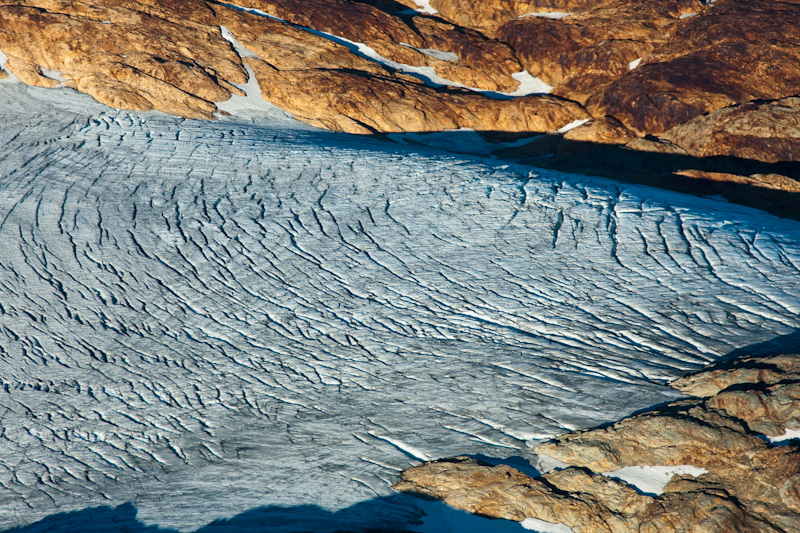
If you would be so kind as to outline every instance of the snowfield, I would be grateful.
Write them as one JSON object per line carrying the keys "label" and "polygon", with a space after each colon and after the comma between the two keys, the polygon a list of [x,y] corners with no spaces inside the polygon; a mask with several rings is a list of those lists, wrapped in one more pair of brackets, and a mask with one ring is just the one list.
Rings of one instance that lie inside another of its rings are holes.
{"label": "snowfield", "polygon": [[[0,376],[0,528],[27,525],[54,514],[104,506],[111,522],[134,512],[141,523],[184,531],[321,531],[372,527],[439,530],[524,529],[517,524],[469,518],[391,491],[396,472],[424,459],[476,453],[523,466],[537,465],[531,444],[572,429],[589,427],[678,396],[663,383],[734,350],[800,329],[800,224],[741,207],[640,186],[528,168],[311,129],[275,113],[258,123],[238,118],[209,122],[111,110],[67,89],[41,90],[6,81],[0,85]],[[36,531],[79,531],[83,514],[56,517]]]}

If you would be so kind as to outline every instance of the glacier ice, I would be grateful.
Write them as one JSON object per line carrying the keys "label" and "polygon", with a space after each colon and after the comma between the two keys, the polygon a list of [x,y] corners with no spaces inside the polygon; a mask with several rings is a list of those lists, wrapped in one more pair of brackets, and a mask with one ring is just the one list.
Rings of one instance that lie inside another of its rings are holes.
{"label": "glacier ice", "polygon": [[[792,332],[800,326],[800,224],[741,207],[644,187],[530,168],[300,127],[277,114],[263,124],[232,120],[203,122],[107,109],[60,89],[47,92],[8,83],[0,85],[0,244],[0,411],[0,527],[21,526],[57,512],[134,502],[143,521],[188,531],[262,506],[317,505],[332,512],[390,494],[396,472],[425,458],[471,453],[496,457],[527,456],[530,443],[570,430],[595,425],[677,396],[664,382],[738,348]],[[365,523],[417,520],[418,511],[364,514]]]}

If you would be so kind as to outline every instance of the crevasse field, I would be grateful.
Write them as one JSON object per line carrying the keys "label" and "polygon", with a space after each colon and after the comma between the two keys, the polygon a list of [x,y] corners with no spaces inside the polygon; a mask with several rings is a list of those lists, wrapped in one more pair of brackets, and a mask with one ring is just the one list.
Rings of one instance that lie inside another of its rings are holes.
{"label": "crevasse field", "polygon": [[796,332],[800,325],[800,224],[734,205],[608,180],[537,170],[487,159],[311,129],[265,106],[260,120],[249,120],[245,103],[231,103],[237,116],[213,122],[189,121],[158,114],[114,111],[68,89],[41,90],[6,81],[0,84],[0,526],[15,531],[268,531],[399,530],[422,531],[523,531],[519,524],[477,518],[391,491],[398,471],[422,460],[467,453],[530,470],[543,468],[530,446],[567,430],[590,427],[679,396],[665,382],[736,350]]}

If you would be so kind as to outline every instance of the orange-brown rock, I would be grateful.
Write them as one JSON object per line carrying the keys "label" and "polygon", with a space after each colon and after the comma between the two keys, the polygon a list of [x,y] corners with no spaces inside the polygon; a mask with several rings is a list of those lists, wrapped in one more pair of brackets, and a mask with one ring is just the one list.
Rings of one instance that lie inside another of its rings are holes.
{"label": "orange-brown rock", "polygon": [[[66,86],[78,89],[113,107],[137,110],[155,109],[192,118],[212,118],[218,103],[241,91],[233,85],[248,80],[242,59],[222,33],[222,26],[259,60],[251,60],[266,99],[312,124],[340,131],[358,132],[433,131],[450,128],[520,131],[551,131],[586,115],[580,106],[549,96],[497,101],[473,92],[437,90],[412,77],[394,71],[351,51],[347,45],[313,31],[243,10],[197,0],[190,2],[116,2],[101,0],[92,3],[63,0],[21,0],[12,5],[0,3],[0,48],[8,57],[7,68],[25,83],[49,88],[60,84],[52,72],[64,77]],[[376,47],[426,59],[428,65],[438,61],[442,76],[460,72],[462,81],[500,90],[511,86],[493,80],[511,79],[508,73],[521,69],[506,46],[440,21],[421,19],[412,29],[407,20],[391,16],[369,5],[340,2],[336,11],[320,9],[313,12],[329,13],[328,17],[304,18],[309,6],[280,2],[252,4],[301,23],[314,23],[354,38],[372,40]],[[445,45],[465,58],[456,62],[436,59],[400,42],[421,47]],[[484,52],[488,53],[485,72],[467,66]],[[371,24],[384,24],[385,33]]]}
{"label": "orange-brown rock", "polygon": [[[552,131],[574,120],[588,116],[579,105],[555,97],[538,95],[507,100],[497,100],[465,91],[444,91],[409,82],[397,76],[346,70],[278,70],[263,61],[247,60],[256,73],[265,98],[311,124],[334,130],[355,133],[417,131],[421,132],[463,128],[491,131],[495,130],[531,132]],[[305,89],[312,85],[316,88],[311,95]]]}
{"label": "orange-brown rock", "polygon": [[687,154],[699,157],[720,156],[729,156],[763,161],[772,163],[783,161],[800,161],[800,98],[794,97],[775,101],[767,101],[751,102],[722,109],[681,124],[664,133],[661,138],[683,148]]}
{"label": "orange-brown rock", "polygon": [[[631,417],[605,428],[574,432],[535,447],[536,452],[555,458],[573,466],[532,479],[507,466],[490,466],[465,457],[428,463],[404,471],[395,488],[440,499],[458,508],[495,517],[522,520],[527,517],[569,525],[576,533],[593,531],[618,532],[637,531],[660,532],[796,531],[800,525],[800,447],[793,445],[772,445],[758,433],[781,434],[785,427],[800,428],[800,356],[755,357],[720,364],[678,381],[678,386],[713,391],[714,396],[701,400],[683,400],[650,412]],[[622,481],[599,474],[626,466],[689,465],[706,469],[699,477],[675,476],[658,496],[640,494]]]}
{"label": "orange-brown rock", "polygon": [[746,357],[722,361],[711,365],[698,372],[689,374],[677,379],[670,384],[673,388],[694,396],[703,397],[711,397],[734,385],[749,384],[761,384],[772,385],[785,380],[800,381],[800,356],[796,355],[783,354],[774,356]]}
{"label": "orange-brown rock", "polygon": [[238,56],[213,23],[213,14],[203,2],[175,2],[172,10],[167,2],[155,8],[143,4],[103,1],[88,3],[53,0],[33,0],[15,5],[0,5],[0,49],[10,58],[5,66],[23,82],[41,86],[54,86],[60,84],[42,75],[42,68],[58,71],[67,80],[66,85],[76,88],[111,106],[137,110],[155,109],[192,118],[211,118],[216,107],[212,102],[229,99],[231,87],[228,82],[241,83],[248,79]]}
{"label": "orange-brown rock", "polygon": [[395,489],[441,500],[454,507],[483,516],[521,521],[529,516],[554,523],[563,523],[577,531],[622,531],[653,501],[652,497],[640,494],[626,483],[579,468],[569,468],[532,479],[511,467],[502,465],[492,466],[469,457],[457,457],[422,464],[403,471]]}
{"label": "orange-brown rock", "polygon": [[760,99],[775,100],[800,94],[800,14],[800,3],[766,0],[720,0],[696,16],[682,20],[674,26],[670,41],[645,59],[639,67],[617,79],[601,94],[588,100],[593,113],[611,115],[640,132],[659,134],[699,116],[736,104]]}
{"label": "orange-brown rock", "polygon": [[498,27],[507,22],[531,13],[545,13],[549,12],[570,13],[611,4],[617,0],[431,0],[431,5],[439,12],[436,14],[460,26],[475,29],[484,33],[489,36],[494,36]]}
{"label": "orange-brown rock", "polygon": [[[241,0],[241,5],[259,10],[292,23],[322,31],[359,43],[364,43],[386,59],[406,65],[433,67],[440,77],[470,87],[486,90],[511,92],[520,84],[510,76],[523,70],[513,52],[506,44],[487,38],[478,32],[455,26],[444,21],[423,17],[403,17],[393,16],[371,5],[340,0]],[[457,60],[439,59],[437,52],[446,52],[457,55]]]}
{"label": "orange-brown rock", "polygon": [[614,80],[630,70],[630,63],[645,56],[661,44],[666,43],[673,25],[680,20],[680,16],[703,9],[700,0],[681,0],[634,2],[627,0],[603,2],[565,18],[523,17],[506,23],[497,30],[498,37],[511,45],[527,70],[555,87],[557,93],[583,102]]}

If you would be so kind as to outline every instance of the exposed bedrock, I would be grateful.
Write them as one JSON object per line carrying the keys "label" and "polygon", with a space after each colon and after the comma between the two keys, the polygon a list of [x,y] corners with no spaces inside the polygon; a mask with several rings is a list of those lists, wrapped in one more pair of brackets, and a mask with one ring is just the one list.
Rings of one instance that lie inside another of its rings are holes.
{"label": "exposed bedrock", "polygon": [[[521,131],[525,132],[550,130],[586,116],[582,108],[574,103],[549,96],[533,96],[507,100],[494,100],[465,92],[453,91],[438,91],[416,84],[402,84],[395,76],[371,74],[360,71],[336,70],[323,71],[295,70],[280,71],[264,62],[248,60],[260,81],[264,96],[282,108],[290,108],[297,117],[310,124],[334,130],[354,133],[420,131],[437,131],[464,127],[477,130]],[[312,84],[316,86],[320,93],[314,95],[304,94],[302,89]]]}
{"label": "exposed bedrock", "polygon": [[584,102],[617,78],[630,70],[630,64],[648,54],[667,41],[673,26],[680,21],[680,16],[701,11],[703,6],[700,0],[637,1],[619,0],[611,2],[590,3],[587,8],[563,18],[553,19],[540,16],[527,16],[510,21],[497,29],[497,36],[511,45],[527,70],[555,87],[556,93]]}
{"label": "exposed bedrock", "polygon": [[[510,76],[523,70],[512,49],[504,43],[486,37],[478,32],[457,26],[444,21],[425,17],[403,17],[393,16],[371,5],[341,0],[240,0],[240,5],[257,9],[295,24],[336,35],[358,43],[365,44],[387,59],[406,65],[433,67],[442,78],[474,88],[497,91],[514,91],[520,83]],[[454,55],[445,57],[436,52],[443,52]]]}
{"label": "exposed bedrock", "polygon": [[670,41],[643,59],[641,65],[622,76],[603,92],[590,99],[589,106],[598,115],[611,114],[628,126],[643,132],[658,134],[701,115],[732,105],[760,99],[775,100],[800,94],[800,24],[800,1],[779,2],[760,0],[719,0],[696,16],[684,19],[674,26]]}
{"label": "exposed bedrock", "polygon": [[213,24],[214,14],[203,1],[160,2],[153,6],[133,2],[95,1],[88,3],[52,0],[34,1],[0,5],[0,48],[8,57],[6,68],[27,84],[46,87],[58,86],[62,75],[65,84],[91,95],[99,101],[113,107],[137,110],[159,110],[191,118],[211,118],[217,109],[213,102],[227,100],[235,89],[230,83],[243,83],[248,79],[239,57]]}
{"label": "exposed bedrock", "polygon": [[676,126],[662,135],[662,139],[683,149],[688,154],[699,157],[720,156],[730,156],[773,163],[783,161],[800,161],[800,96],[773,101],[750,102],[721,109],[698,117],[686,123]]}
{"label": "exposed bedrock", "polygon": [[[800,355],[783,355],[747,358],[715,364],[701,372],[675,380],[673,387],[696,394],[710,394],[708,398],[683,400],[623,420],[608,427],[570,433],[535,447],[536,453],[557,459],[570,466],[533,479],[508,466],[491,466],[466,457],[429,462],[404,471],[396,488],[442,500],[453,506],[482,515],[518,520],[529,517],[570,526],[575,531],[675,531],[795,531],[800,525],[800,447],[786,442],[773,443],[786,433],[800,429]],[[646,494],[614,476],[614,471],[627,467],[688,466],[702,469],[699,476],[676,475],[667,483],[661,495]]]}
{"label": "exposed bedrock", "polygon": [[520,83],[509,75],[522,70],[508,46],[438,20],[393,17],[369,5],[340,2],[334,7],[314,9],[288,2],[246,1],[248,6],[291,21],[297,25],[223,5],[199,1],[150,4],[103,1],[88,3],[48,0],[32,0],[0,6],[0,49],[9,57],[6,67],[24,83],[44,87],[71,86],[113,107],[137,110],[154,109],[191,118],[213,118],[217,102],[228,100],[248,78],[241,55],[250,57],[265,99],[314,125],[352,133],[422,131],[467,127],[477,129],[519,131],[553,131],[587,114],[578,104],[549,96],[535,96],[513,100],[494,100],[477,92],[442,90],[351,51],[347,44],[304,27],[308,25],[365,43],[392,61],[419,66],[435,66],[437,75],[484,89],[513,90]]}

